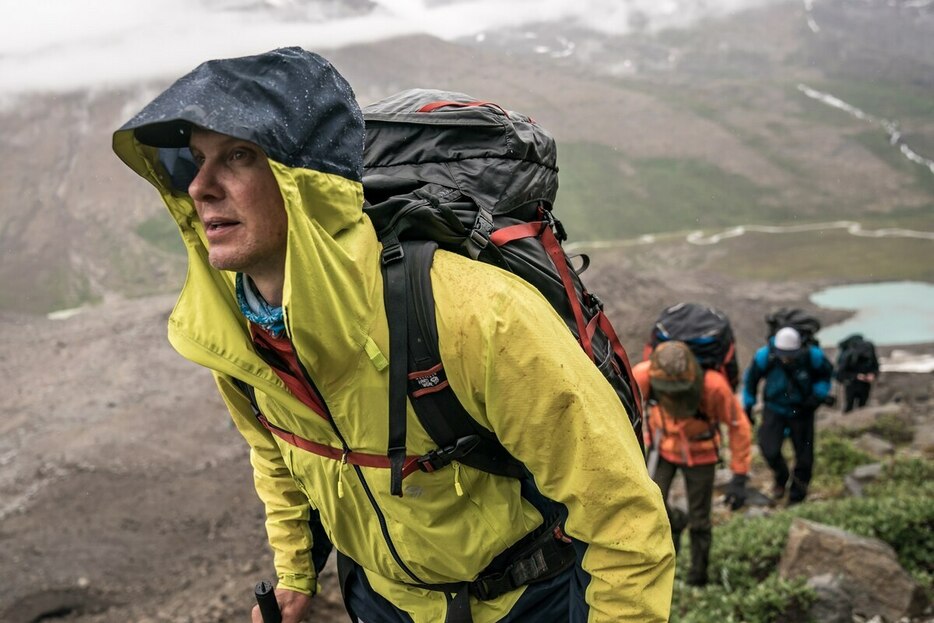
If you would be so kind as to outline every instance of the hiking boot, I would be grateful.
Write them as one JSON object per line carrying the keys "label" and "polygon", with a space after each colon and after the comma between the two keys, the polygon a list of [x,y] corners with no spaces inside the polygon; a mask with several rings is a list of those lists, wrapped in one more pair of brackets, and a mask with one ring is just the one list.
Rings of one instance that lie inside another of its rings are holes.
{"label": "hiking boot", "polygon": [[774,501],[779,501],[783,499],[785,495],[786,491],[786,487],[784,485],[780,485],[776,484],[772,488],[770,496]]}
{"label": "hiking boot", "polygon": [[793,486],[791,490],[789,495],[788,506],[792,506],[804,502],[806,495],[806,490],[802,491]]}

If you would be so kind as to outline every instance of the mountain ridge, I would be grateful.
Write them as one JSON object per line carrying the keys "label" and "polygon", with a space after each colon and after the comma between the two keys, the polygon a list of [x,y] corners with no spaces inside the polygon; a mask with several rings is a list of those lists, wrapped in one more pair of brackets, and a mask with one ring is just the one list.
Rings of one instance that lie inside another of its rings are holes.
{"label": "mountain ridge", "polygon": [[[921,41],[934,33],[934,19],[914,19],[895,52],[916,54],[903,72],[885,74],[888,81],[877,87],[878,73],[898,60],[880,58],[859,81],[851,77],[858,69],[847,60],[860,50],[859,41],[841,40],[840,28],[872,16],[880,23],[905,26],[905,8],[888,9],[878,0],[854,8],[835,0],[817,5],[814,18],[835,38],[825,45],[809,31],[800,6],[787,4],[771,5],[702,24],[695,29],[615,37],[585,32],[574,56],[555,58],[529,51],[522,39],[446,41],[423,35],[322,51],[350,80],[362,105],[414,86],[458,90],[530,114],[556,136],[561,177],[556,211],[577,241],[628,237],[672,230],[869,217],[884,225],[934,229],[934,175],[908,160],[889,143],[884,130],[809,98],[798,89],[799,84],[834,88],[875,114],[896,118],[907,140],[921,146],[934,145],[934,95],[916,67],[934,67]],[[136,296],[179,289],[186,263],[173,224],[149,186],[126,170],[110,151],[110,134],[169,82],[150,81],[133,88],[22,96],[0,111],[0,243],[5,255],[0,270],[0,309],[39,313],[100,301],[112,296]],[[613,69],[632,58],[639,71],[619,76]],[[546,24],[531,32],[542,37],[561,26]]]}

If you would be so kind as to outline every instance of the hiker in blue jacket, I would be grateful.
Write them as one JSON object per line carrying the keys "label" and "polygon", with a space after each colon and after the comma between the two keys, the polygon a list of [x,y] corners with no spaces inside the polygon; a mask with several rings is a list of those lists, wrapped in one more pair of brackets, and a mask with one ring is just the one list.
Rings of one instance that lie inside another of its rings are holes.
{"label": "hiker in blue jacket", "polygon": [[782,447],[786,436],[791,438],[795,455],[795,463],[790,485],[789,504],[799,503],[805,499],[812,474],[814,451],[814,425],[816,409],[829,400],[833,367],[818,345],[803,345],[800,333],[792,327],[785,327],[778,330],[768,344],[757,350],[745,374],[743,397],[744,407],[752,422],[759,382],[764,379],[762,420],[758,430],[757,440],[762,454],[774,475],[773,499],[784,498],[790,475],[788,466],[782,454]]}

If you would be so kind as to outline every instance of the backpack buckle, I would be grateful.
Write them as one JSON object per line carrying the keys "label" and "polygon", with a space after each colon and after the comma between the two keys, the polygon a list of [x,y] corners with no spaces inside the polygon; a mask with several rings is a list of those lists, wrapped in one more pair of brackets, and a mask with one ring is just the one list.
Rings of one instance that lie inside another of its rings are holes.
{"label": "backpack buckle", "polygon": [[478,205],[478,212],[473,227],[470,231],[466,240],[468,255],[474,259],[478,259],[481,252],[485,250],[490,241],[490,237],[493,232],[494,226],[492,213],[484,207]]}
{"label": "backpack buckle", "polygon": [[395,242],[383,247],[381,258],[382,265],[386,265],[401,260],[404,256],[404,250],[400,242]]}
{"label": "backpack buckle", "polygon": [[600,298],[596,295],[590,292],[586,292],[586,295],[588,306],[599,311],[604,311],[604,304]]}
{"label": "backpack buckle", "polygon": [[470,232],[469,237],[472,242],[481,249],[485,248],[489,242],[488,238],[478,230],[475,229]]}
{"label": "backpack buckle", "polygon": [[470,435],[457,439],[454,444],[446,447],[433,450],[422,456],[416,459],[420,470],[429,473],[440,469],[448,465],[453,461],[461,459],[474,449],[480,443],[480,437],[477,435]]}

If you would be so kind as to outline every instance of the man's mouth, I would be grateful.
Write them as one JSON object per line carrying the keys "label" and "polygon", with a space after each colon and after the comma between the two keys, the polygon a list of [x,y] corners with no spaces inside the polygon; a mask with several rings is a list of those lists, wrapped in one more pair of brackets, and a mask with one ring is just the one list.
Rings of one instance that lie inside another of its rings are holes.
{"label": "man's mouth", "polygon": [[238,221],[220,218],[211,218],[204,222],[205,230],[209,233],[220,233],[240,223]]}

